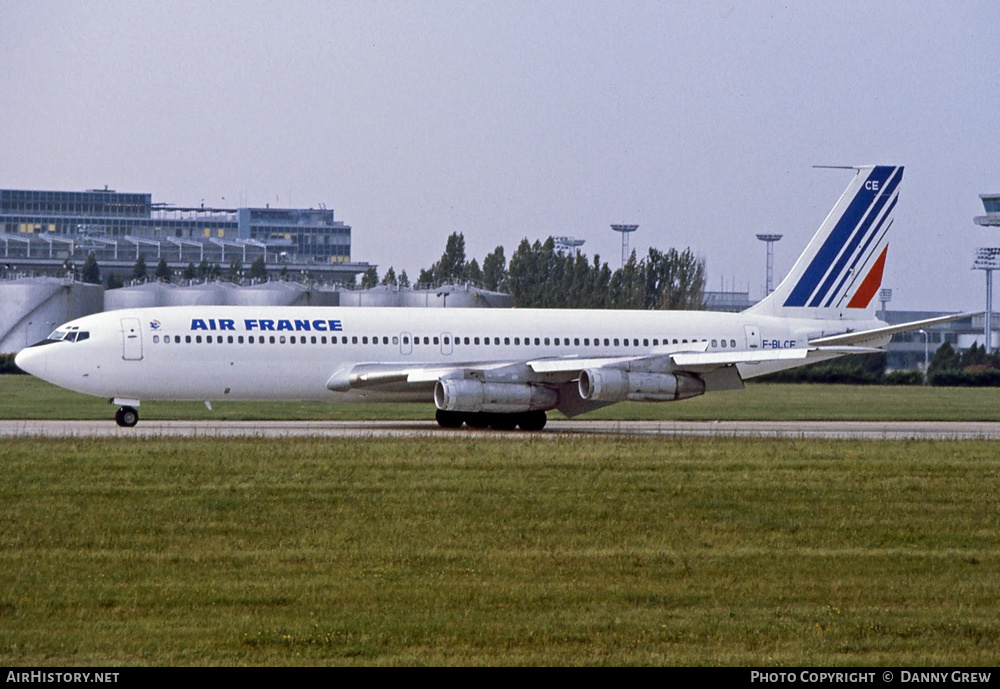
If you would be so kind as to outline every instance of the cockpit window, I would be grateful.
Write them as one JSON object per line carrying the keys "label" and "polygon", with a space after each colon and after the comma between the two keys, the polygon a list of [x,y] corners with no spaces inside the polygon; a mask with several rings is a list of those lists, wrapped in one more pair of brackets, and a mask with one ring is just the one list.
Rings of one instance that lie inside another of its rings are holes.
{"label": "cockpit window", "polygon": [[47,340],[52,342],[61,341],[77,342],[85,340],[89,338],[89,331],[80,331],[75,328],[71,329],[65,330],[58,329],[54,331],[48,336]]}

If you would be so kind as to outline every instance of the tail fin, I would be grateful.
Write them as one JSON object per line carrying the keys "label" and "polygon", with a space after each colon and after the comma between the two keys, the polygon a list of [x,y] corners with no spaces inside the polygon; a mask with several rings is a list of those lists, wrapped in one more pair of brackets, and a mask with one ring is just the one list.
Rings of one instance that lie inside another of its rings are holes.
{"label": "tail fin", "polygon": [[888,244],[887,236],[893,222],[892,215],[898,199],[898,187],[903,175],[903,166],[863,166],[855,168],[856,175],[786,277],[770,295],[746,311],[763,315],[825,319],[852,319],[873,317],[875,308],[875,296],[881,284]]}

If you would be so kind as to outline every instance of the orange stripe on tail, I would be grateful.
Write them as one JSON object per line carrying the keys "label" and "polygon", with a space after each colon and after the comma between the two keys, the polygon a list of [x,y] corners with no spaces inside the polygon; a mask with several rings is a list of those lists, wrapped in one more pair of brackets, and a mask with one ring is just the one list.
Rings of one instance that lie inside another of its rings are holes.
{"label": "orange stripe on tail", "polygon": [[884,266],[888,247],[886,246],[868,274],[848,304],[847,308],[866,308],[869,304],[881,285],[882,281]]}

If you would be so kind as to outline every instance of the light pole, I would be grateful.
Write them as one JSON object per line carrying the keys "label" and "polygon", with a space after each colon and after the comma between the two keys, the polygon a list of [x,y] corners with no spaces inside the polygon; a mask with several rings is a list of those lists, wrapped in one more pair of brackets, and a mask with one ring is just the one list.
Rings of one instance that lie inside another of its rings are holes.
{"label": "light pole", "polygon": [[922,329],[917,332],[923,334],[925,340],[924,345],[924,355],[925,353],[924,362],[924,377],[926,381],[929,364],[928,353],[928,349],[929,335],[925,330]]}

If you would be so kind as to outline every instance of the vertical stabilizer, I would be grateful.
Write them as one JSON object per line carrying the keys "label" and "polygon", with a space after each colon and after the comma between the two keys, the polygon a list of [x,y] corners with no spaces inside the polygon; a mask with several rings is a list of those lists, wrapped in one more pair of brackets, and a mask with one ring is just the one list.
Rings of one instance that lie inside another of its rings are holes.
{"label": "vertical stabilizer", "polygon": [[862,166],[854,168],[857,173],[787,276],[769,296],[748,310],[753,313],[789,317],[828,319],[862,319],[874,317],[875,297],[881,284],[888,245],[888,234],[893,222],[893,214],[898,198],[898,188],[903,175],[903,166]]}

